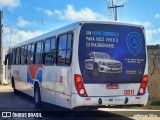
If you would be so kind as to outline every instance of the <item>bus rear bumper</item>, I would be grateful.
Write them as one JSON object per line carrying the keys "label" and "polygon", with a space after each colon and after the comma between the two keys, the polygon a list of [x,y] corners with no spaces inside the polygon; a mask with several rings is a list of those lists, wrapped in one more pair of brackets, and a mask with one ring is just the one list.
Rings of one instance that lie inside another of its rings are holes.
{"label": "bus rear bumper", "polygon": [[101,96],[93,97],[81,97],[77,94],[72,94],[72,100],[71,104],[72,102],[71,108],[77,107],[80,106],[110,106],[114,105],[125,106],[123,105],[128,106],[135,106],[133,105],[138,106],[138,105],[141,106],[145,106],[147,104],[148,98],[148,93],[146,93],[140,96],[115,96],[99,97]]}

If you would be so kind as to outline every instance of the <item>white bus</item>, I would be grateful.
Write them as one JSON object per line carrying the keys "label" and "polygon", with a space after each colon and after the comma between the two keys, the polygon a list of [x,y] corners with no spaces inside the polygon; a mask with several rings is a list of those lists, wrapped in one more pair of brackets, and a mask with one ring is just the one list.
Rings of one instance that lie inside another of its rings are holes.
{"label": "white bus", "polygon": [[80,106],[95,106],[102,107],[100,106],[118,105],[123,106],[138,105],[143,106],[147,104],[148,96],[147,88],[146,88],[148,80],[148,69],[147,50],[145,38],[144,27],[127,23],[97,21],[96,21],[81,21],[50,32],[18,44],[10,48],[8,53],[6,56],[6,62],[9,74],[7,74],[11,81],[14,92],[20,91],[33,97],[34,97],[36,107],[40,107],[42,101],[71,109]]}

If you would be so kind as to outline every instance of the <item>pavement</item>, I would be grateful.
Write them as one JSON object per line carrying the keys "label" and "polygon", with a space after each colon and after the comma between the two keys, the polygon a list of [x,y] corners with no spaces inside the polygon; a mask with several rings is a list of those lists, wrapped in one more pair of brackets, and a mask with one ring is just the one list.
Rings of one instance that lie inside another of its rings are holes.
{"label": "pavement", "polygon": [[0,94],[6,92],[13,92],[13,90],[11,86],[9,85],[0,85]]}

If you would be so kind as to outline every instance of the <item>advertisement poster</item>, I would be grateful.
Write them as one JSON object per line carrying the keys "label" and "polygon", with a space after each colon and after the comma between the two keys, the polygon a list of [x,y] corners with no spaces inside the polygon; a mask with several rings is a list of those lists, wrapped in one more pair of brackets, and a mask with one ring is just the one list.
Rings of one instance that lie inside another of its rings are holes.
{"label": "advertisement poster", "polygon": [[79,62],[80,68],[84,83],[106,83],[110,84],[121,83],[140,83],[144,74],[144,71],[146,63],[146,58],[145,41],[144,34],[141,28],[139,27],[122,25],[108,24],[100,24],[86,23],[84,24],[83,24],[80,32],[79,41],[79,50],[78,54],[79,58]]}

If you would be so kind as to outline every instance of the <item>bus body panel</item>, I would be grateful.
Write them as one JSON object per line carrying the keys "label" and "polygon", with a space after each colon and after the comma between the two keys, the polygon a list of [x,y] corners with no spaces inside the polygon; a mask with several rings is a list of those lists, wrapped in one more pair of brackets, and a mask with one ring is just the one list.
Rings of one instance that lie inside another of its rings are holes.
{"label": "bus body panel", "polygon": [[47,89],[53,91],[55,90],[55,80],[56,82],[55,78],[56,80],[55,73],[56,75],[55,66],[43,66],[43,74],[42,78],[43,76],[42,83],[42,88]]}
{"label": "bus body panel", "polygon": [[25,93],[33,97],[33,92],[34,94],[33,89],[33,85],[31,83],[27,83],[27,65],[20,66],[16,65],[12,65],[11,70],[11,74],[14,80],[15,84],[15,88],[20,91]]}
{"label": "bus body panel", "polygon": [[41,92],[41,97],[42,101],[44,101],[48,103],[55,104],[55,66],[43,66],[43,73],[42,77]]}
{"label": "bus body panel", "polygon": [[56,66],[56,70],[55,75],[56,73],[55,77],[56,75],[55,87],[55,91],[59,93],[67,95],[71,95],[71,88],[70,90],[71,86],[71,76],[70,78],[71,74],[71,68],[67,66],[66,67]]}
{"label": "bus body panel", "polygon": [[27,83],[27,73],[26,75],[27,71],[27,65],[21,65],[19,69],[19,76],[20,80],[21,80],[26,83]]}
{"label": "bus body panel", "polygon": [[[140,85],[140,83],[136,83],[134,84],[113,84],[115,85],[107,84],[85,84],[85,88],[87,92],[88,95],[91,96],[98,96],[96,97],[101,96],[119,96],[123,95],[121,96],[126,95],[137,95]],[[93,91],[94,88],[94,93]]]}
{"label": "bus body panel", "polygon": [[[55,102],[56,98],[56,92],[52,90],[45,88],[42,87],[40,88],[41,92],[41,100],[48,103],[52,104],[56,104],[56,100]],[[34,91],[33,89],[32,91]]]}
{"label": "bus body panel", "polygon": [[71,104],[72,100],[71,102],[71,96],[70,96],[56,92],[56,105],[63,107],[70,108],[71,108]]}
{"label": "bus body panel", "polygon": [[30,83],[27,83],[27,72],[28,66],[26,65],[21,65],[19,71],[20,74],[19,75],[20,80],[17,82],[20,83],[16,85],[19,86],[19,90],[24,92],[25,93],[30,95],[33,96],[33,91],[32,93],[33,87],[34,86]]}
{"label": "bus body panel", "polygon": [[14,80],[20,80],[19,75],[19,66],[17,65],[12,65],[12,68],[11,73],[13,77],[14,75]]}

